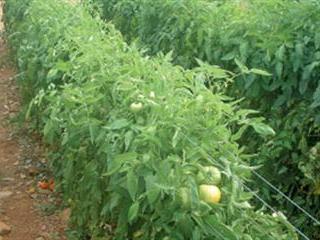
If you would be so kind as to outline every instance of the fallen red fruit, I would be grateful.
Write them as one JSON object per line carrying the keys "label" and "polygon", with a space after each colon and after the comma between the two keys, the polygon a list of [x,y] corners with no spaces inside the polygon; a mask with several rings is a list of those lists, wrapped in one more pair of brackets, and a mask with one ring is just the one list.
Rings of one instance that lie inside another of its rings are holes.
{"label": "fallen red fruit", "polygon": [[38,187],[42,189],[44,189],[44,190],[49,188],[49,183],[45,181],[39,181],[38,183]]}

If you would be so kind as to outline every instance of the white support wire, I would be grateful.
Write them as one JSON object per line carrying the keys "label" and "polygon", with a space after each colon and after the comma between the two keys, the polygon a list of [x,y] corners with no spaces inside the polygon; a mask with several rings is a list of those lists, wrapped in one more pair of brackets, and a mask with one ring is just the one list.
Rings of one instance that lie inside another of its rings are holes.
{"label": "white support wire", "polygon": [[[269,204],[264,200],[255,192],[252,190],[247,186],[239,179],[238,182],[244,186],[247,190],[248,191],[251,193],[260,201],[268,208],[272,211],[272,212],[277,213],[276,209],[275,209]],[[310,240],[311,239],[307,237],[304,233],[291,223],[287,220],[288,224],[301,236],[306,240]]]}
{"label": "white support wire", "polygon": [[[255,171],[253,170],[257,177],[257,175],[258,175],[262,177],[264,179],[260,179],[263,181],[265,180],[268,185],[278,192],[281,193],[282,196],[286,196],[285,198],[292,204],[297,207],[297,205],[299,210],[300,210],[310,218],[318,224],[320,222],[319,221],[292,200],[268,181]],[[255,192],[251,190],[251,189],[238,179],[236,180],[242,185],[251,193],[261,202],[274,213],[277,213],[277,211]],[[288,224],[301,236],[306,240],[310,240],[304,233],[287,220]],[[186,135],[184,133],[180,132],[187,140],[195,146],[199,147],[201,147]],[[209,159],[214,162],[215,162],[214,158],[212,157],[208,154]],[[208,151],[202,148],[206,153]],[[230,154],[234,154],[233,153],[229,151]],[[178,126],[177,126],[178,128],[180,127]]]}
{"label": "white support wire", "polygon": [[[278,193],[293,205],[301,211],[312,220],[314,221],[316,225],[320,225],[320,221],[318,220],[314,217],[308,212],[295,202],[289,197],[284,193],[276,187],[269,181],[261,175],[256,171],[253,169],[252,171],[255,176],[256,176],[270,187],[275,191]],[[184,134],[182,134],[186,137],[190,139],[187,140],[192,141],[189,137]],[[231,154],[232,154],[230,151],[228,152]],[[192,143],[195,144],[195,142]],[[212,158],[211,160],[213,160]]]}
{"label": "white support wire", "polygon": [[318,225],[320,225],[320,222],[308,212],[291,199],[284,193],[277,188],[270,182],[265,178],[254,170],[253,169],[253,174],[263,181],[264,182],[275,191],[283,197],[293,205],[301,211]]}

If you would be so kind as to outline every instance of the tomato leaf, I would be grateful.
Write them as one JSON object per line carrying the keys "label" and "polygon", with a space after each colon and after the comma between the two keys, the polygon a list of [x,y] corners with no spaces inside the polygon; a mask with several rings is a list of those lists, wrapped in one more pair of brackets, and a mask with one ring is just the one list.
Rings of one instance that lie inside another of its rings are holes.
{"label": "tomato leaf", "polygon": [[275,131],[269,126],[266,124],[262,122],[252,122],[251,125],[257,133],[261,134],[263,136],[273,136],[275,135]]}
{"label": "tomato leaf", "polygon": [[156,184],[156,177],[151,175],[148,175],[150,176],[145,177],[146,185],[147,196],[148,200],[151,205],[156,201],[159,196],[161,190],[160,187]]}
{"label": "tomato leaf", "polygon": [[138,176],[136,176],[132,170],[127,173],[127,187],[130,195],[133,201],[134,199],[135,201],[136,192],[137,194],[138,184]]}
{"label": "tomato leaf", "polygon": [[212,235],[217,236],[217,235],[221,236],[222,239],[235,240],[239,240],[239,239],[232,229],[224,224],[220,221],[219,222],[215,216],[209,216],[204,218],[204,224],[205,222],[208,229],[209,229]]}
{"label": "tomato leaf", "polygon": [[132,223],[138,215],[139,210],[139,206],[140,206],[139,202],[135,202],[134,205],[133,203],[129,209],[128,214],[128,219],[129,223]]}
{"label": "tomato leaf", "polygon": [[267,76],[272,76],[272,74],[268,73],[269,72],[259,69],[254,68],[250,69],[250,72],[258,75]]}

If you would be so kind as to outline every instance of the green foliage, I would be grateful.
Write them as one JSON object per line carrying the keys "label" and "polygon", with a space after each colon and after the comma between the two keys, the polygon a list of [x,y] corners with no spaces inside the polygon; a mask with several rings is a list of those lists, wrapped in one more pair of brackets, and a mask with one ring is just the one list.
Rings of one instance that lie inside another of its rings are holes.
{"label": "green foliage", "polygon": [[[26,114],[31,121],[36,121],[38,129],[42,132],[50,150],[57,186],[72,209],[70,239],[177,239],[217,239],[276,240],[298,239],[284,218],[267,215],[254,209],[248,202],[252,196],[243,190],[243,185],[249,180],[251,168],[247,164],[246,157],[235,140],[240,138],[246,128],[251,127],[261,134],[273,134],[272,130],[259,118],[248,118],[253,111],[239,109],[238,103],[215,91],[223,89],[225,83],[213,82],[210,89],[206,84],[211,79],[225,79],[227,83],[232,74],[215,66],[203,65],[193,70],[185,70],[180,67],[174,67],[168,60],[169,56],[162,56],[152,59],[144,57],[136,47],[127,45],[112,25],[105,25],[102,21],[94,19],[80,6],[74,7],[60,0],[34,0],[29,2],[29,6],[20,7],[24,0],[7,0],[5,8],[10,43],[15,52],[21,74],[19,81],[29,108]],[[222,200],[220,204],[211,205],[199,200],[196,177],[203,166],[216,166],[222,173]],[[188,189],[191,206],[187,209],[179,200],[180,189]]]}
{"label": "green foliage", "polygon": [[[318,186],[314,173],[318,169],[317,164],[310,164],[313,160],[308,153],[319,141],[318,126],[320,122],[320,85],[319,81],[320,45],[320,35],[318,30],[320,26],[320,1],[262,0],[208,1],[200,0],[135,0],[131,1],[125,0],[110,1],[106,0],[95,0],[102,8],[105,19],[114,23],[124,35],[127,41],[135,41],[152,55],[161,52],[171,52],[174,63],[190,68],[198,65],[196,59],[213,64],[217,64],[229,70],[246,72],[246,67],[264,69],[273,76],[255,69],[252,73],[259,74],[247,74],[237,78],[228,90],[228,94],[234,96],[245,96],[244,104],[261,112],[275,130],[276,135],[269,141],[260,141],[247,134],[243,141],[254,151],[260,147],[259,156],[253,159],[254,164],[265,165],[260,171],[291,197],[318,218],[320,217],[318,196],[312,196]],[[316,228],[311,228],[305,218],[272,193],[267,190],[265,197],[273,199],[285,209],[295,223],[308,230],[315,238],[320,235]]]}

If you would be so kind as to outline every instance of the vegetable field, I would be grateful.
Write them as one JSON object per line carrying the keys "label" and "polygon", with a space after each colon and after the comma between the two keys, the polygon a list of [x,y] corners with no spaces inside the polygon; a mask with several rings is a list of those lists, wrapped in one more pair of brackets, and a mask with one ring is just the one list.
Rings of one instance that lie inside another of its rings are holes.
{"label": "vegetable field", "polygon": [[71,209],[68,239],[116,240],[187,240],[275,240],[320,239],[319,222],[319,186],[318,165],[320,146],[318,142],[319,104],[319,60],[320,36],[316,30],[320,22],[320,6],[316,1],[254,0],[225,1],[165,0],[91,0],[76,4],[60,0],[6,0],[4,9],[7,41],[10,45],[19,73],[17,79],[25,105],[22,114],[30,129],[41,134],[47,149],[51,169],[55,177],[55,191],[61,193],[64,204]]}

